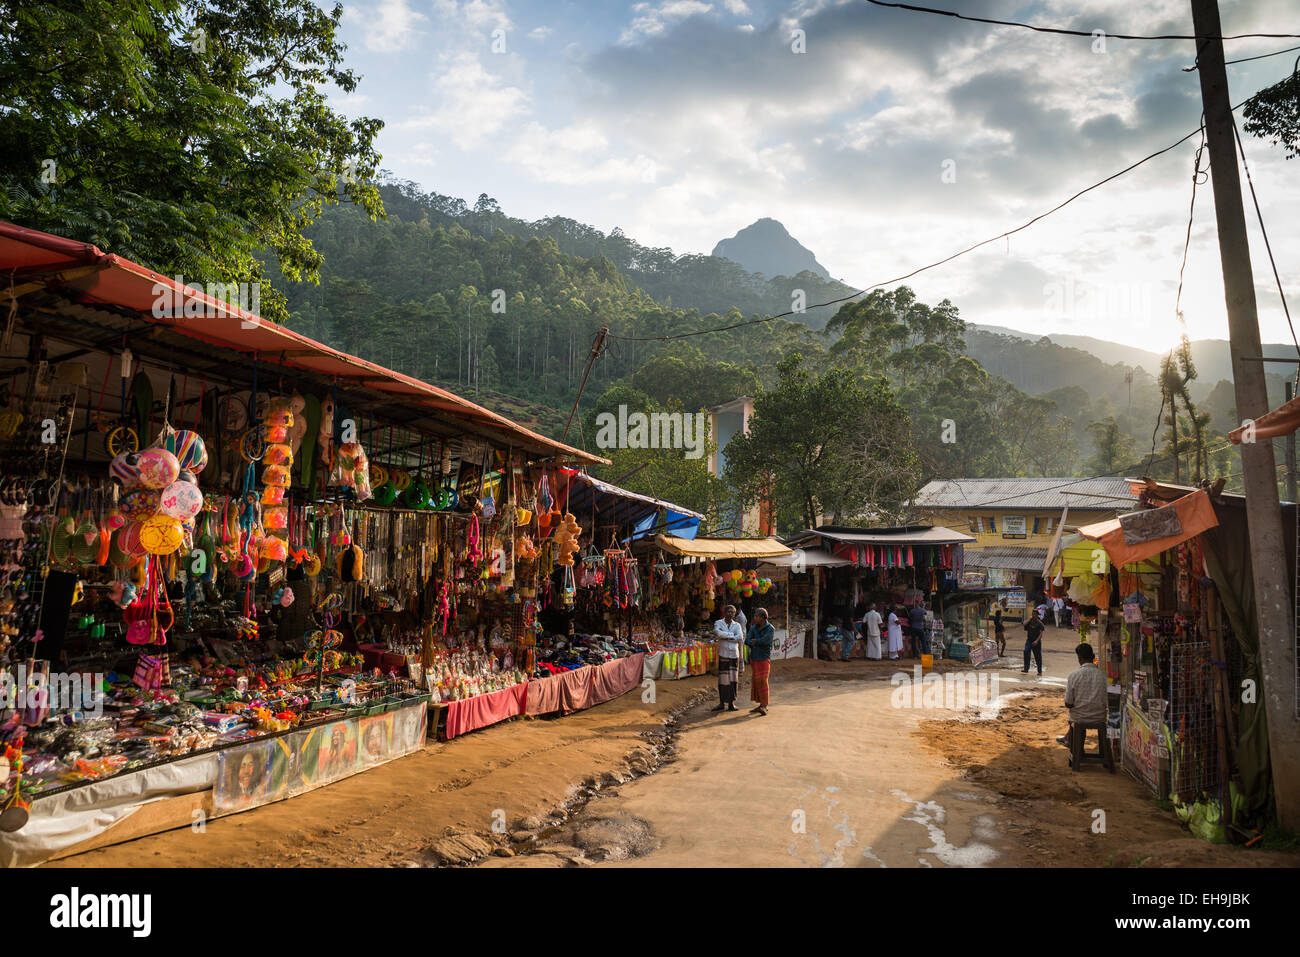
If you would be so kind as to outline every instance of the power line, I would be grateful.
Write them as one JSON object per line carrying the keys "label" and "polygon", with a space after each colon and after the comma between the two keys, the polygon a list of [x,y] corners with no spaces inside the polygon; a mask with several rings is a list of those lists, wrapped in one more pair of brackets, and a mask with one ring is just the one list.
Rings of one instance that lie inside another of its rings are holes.
{"label": "power line", "polygon": [[[1002,20],[970,16],[950,11],[882,0],[867,0],[873,5],[941,16],[972,22],[1015,27],[1043,33],[1092,38],[1103,35],[1100,31],[1085,31],[1043,26],[1016,21]],[[1256,38],[1300,39],[1300,34],[1244,34],[1216,37],[1193,35],[1141,35],[1105,33],[1105,38],[1127,40],[1196,40],[1207,39],[1230,40]]]}
{"label": "power line", "polygon": [[1236,64],[1258,60],[1300,50],[1300,46],[1292,47],[1271,53],[1225,61],[1225,65]]}
{"label": "power line", "polygon": [[[1174,149],[1205,130],[1203,126],[1199,127],[1166,147],[1148,155],[1113,174],[1080,190],[1059,204],[1019,226],[974,244],[943,259],[915,269],[901,276],[871,284],[849,295],[813,305],[804,310],[836,305],[856,299],[871,290],[901,282],[921,273],[945,264],[989,244],[1009,237],[1028,228],[1045,218],[1057,212],[1084,195],[1122,176],[1144,164]],[[628,341],[657,341],[664,342],[728,331],[795,315],[794,309],[777,314],[739,322],[711,329],[663,336],[628,336],[609,332],[608,337]]]}

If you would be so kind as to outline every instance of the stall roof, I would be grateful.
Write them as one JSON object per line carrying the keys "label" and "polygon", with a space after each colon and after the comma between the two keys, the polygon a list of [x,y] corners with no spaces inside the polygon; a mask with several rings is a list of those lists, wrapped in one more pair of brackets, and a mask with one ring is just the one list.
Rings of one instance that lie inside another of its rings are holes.
{"label": "stall roof", "polygon": [[759,564],[790,568],[801,565],[806,568],[819,567],[840,567],[854,565],[852,561],[844,559],[818,548],[802,549],[796,548],[791,554],[767,557],[760,560]]}
{"label": "stall roof", "polygon": [[1031,547],[995,546],[978,550],[968,549],[963,552],[963,564],[968,567],[1006,569],[1040,573],[1047,559],[1048,549],[1044,547],[1037,548]]}
{"label": "stall roof", "polygon": [[802,531],[786,539],[787,544],[797,546],[821,539],[850,544],[911,545],[948,545],[969,543],[976,541],[975,537],[940,526],[914,525],[888,528],[856,528],[836,526],[826,526],[816,529]]}
{"label": "stall roof", "polygon": [[[122,316],[146,323],[181,349],[186,339],[257,358],[285,369],[296,370],[358,388],[394,402],[466,424],[484,434],[533,452],[590,463],[607,463],[605,459],[548,438],[453,393],[331,347],[121,257],[106,253],[91,245],[0,221],[0,266],[15,296],[37,295],[52,297],[53,312],[99,326],[96,337],[115,345],[117,341],[103,337],[108,330],[126,332],[130,326],[104,324]],[[154,314],[160,298],[171,303],[197,302],[207,315]],[[50,329],[51,336],[60,337],[59,329]]]}
{"label": "stall roof", "polygon": [[674,536],[659,534],[656,538],[656,545],[668,552],[677,555],[709,559],[741,559],[766,558],[791,555],[793,550],[774,538],[750,539],[701,538],[690,540]]}
{"label": "stall roof", "polygon": [[604,517],[617,527],[628,526],[633,528],[632,539],[650,534],[661,509],[666,513],[664,522],[657,530],[672,530],[684,539],[692,538],[704,518],[702,514],[671,502],[625,489],[575,469],[560,468],[555,471],[564,484],[555,490],[566,508],[581,520],[595,508],[598,524]]}

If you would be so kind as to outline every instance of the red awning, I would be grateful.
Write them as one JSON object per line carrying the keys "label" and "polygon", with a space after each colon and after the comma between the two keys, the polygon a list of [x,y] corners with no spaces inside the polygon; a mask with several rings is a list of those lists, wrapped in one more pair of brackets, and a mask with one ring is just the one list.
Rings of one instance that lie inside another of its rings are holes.
{"label": "red awning", "polygon": [[[257,354],[260,360],[338,380],[397,397],[416,406],[443,412],[511,436],[523,446],[587,463],[606,463],[605,459],[542,436],[501,415],[440,388],[338,350],[142,266],[84,243],[0,221],[0,279],[11,281],[14,295],[47,288],[74,302],[127,310],[145,321],[207,344],[248,355]],[[155,304],[161,300],[181,307],[187,300],[200,304],[201,317],[172,314],[155,316]]]}
{"label": "red awning", "polygon": [[[1261,416],[1253,422],[1253,435],[1256,440],[1264,440],[1282,437],[1292,434],[1300,427],[1300,395]],[[1228,437],[1235,444],[1241,444],[1244,435],[1251,426],[1242,426],[1229,432]]]}
{"label": "red awning", "polygon": [[[1099,542],[1105,549],[1112,562],[1118,566],[1141,561],[1166,551],[1219,524],[1209,493],[1202,489],[1188,494],[1161,508],[1126,514],[1117,519],[1108,520],[1079,528],[1079,533],[1083,538]],[[1161,519],[1169,519],[1163,524],[1176,530],[1173,534],[1157,537],[1145,537],[1139,532],[1130,531],[1126,537],[1125,522],[1132,517],[1141,517],[1150,528],[1161,528]]]}

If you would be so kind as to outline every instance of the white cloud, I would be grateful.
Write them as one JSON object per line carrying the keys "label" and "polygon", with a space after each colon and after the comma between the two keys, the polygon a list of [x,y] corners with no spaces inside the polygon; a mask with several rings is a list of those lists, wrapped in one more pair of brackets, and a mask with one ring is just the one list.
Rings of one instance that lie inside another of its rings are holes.
{"label": "white cloud", "polygon": [[536,181],[566,185],[582,185],[592,183],[627,185],[654,183],[658,175],[656,164],[644,154],[618,155],[611,149],[608,139],[595,124],[585,121],[552,131],[535,122],[527,124],[506,155],[507,159],[527,169]]}
{"label": "white cloud", "polygon": [[509,30],[513,25],[503,3],[493,0],[467,0],[461,3],[456,0],[433,0],[433,11],[445,21],[457,22],[477,31],[489,31],[495,29]]}
{"label": "white cloud", "polygon": [[552,30],[550,27],[540,26],[535,28],[528,34],[529,38],[536,40],[544,40],[551,34]]}
{"label": "white cloud", "polygon": [[458,147],[466,150],[479,147],[486,138],[498,132],[527,111],[528,97],[525,92],[486,70],[478,55],[469,51],[439,57],[441,70],[432,79],[431,90],[436,107],[397,125],[404,129],[430,129],[443,133]]}
{"label": "white cloud", "polygon": [[723,0],[723,3],[728,12],[738,16],[746,15],[751,12],[745,0]]}
{"label": "white cloud", "polygon": [[676,21],[707,13],[713,9],[712,4],[694,0],[667,0],[657,6],[642,2],[633,5],[632,10],[637,14],[619,38],[621,43],[631,43],[642,37],[653,37],[660,36]]}
{"label": "white cloud", "polygon": [[420,35],[419,24],[428,20],[425,16],[411,9],[405,0],[380,0],[372,9],[352,7],[345,8],[344,19],[359,25],[363,31],[363,41],[367,51],[383,53],[395,53],[412,47]]}

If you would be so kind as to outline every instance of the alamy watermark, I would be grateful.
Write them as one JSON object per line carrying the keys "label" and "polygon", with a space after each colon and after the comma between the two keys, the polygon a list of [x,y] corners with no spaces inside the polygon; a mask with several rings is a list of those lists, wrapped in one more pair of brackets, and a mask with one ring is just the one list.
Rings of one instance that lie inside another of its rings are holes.
{"label": "alamy watermark", "polygon": [[891,707],[903,709],[965,710],[969,708],[984,709],[996,705],[1000,694],[999,675],[995,672],[924,673],[921,666],[917,664],[910,675],[904,671],[891,675],[890,682],[893,687],[890,698]]}
{"label": "alamy watermark", "polygon": [[[153,295],[152,314],[155,318],[215,318],[228,314],[229,310],[221,307],[221,302],[253,316],[260,316],[260,283],[208,283],[191,287],[184,282],[181,275],[173,276],[174,286],[163,282],[156,282],[151,289]],[[240,327],[251,328],[255,325],[242,319]]]}
{"label": "alamy watermark", "polygon": [[80,712],[97,717],[102,715],[105,696],[103,689],[106,675],[99,673],[71,673],[35,671],[29,673],[25,664],[20,664],[14,671],[0,670],[0,712],[19,711],[35,709],[53,712]]}
{"label": "alamy watermark", "polygon": [[596,418],[597,433],[596,444],[600,449],[686,449],[685,459],[700,459],[705,452],[706,428],[704,413],[662,412],[628,412],[627,405],[619,404],[617,415],[611,412],[600,412]]}

